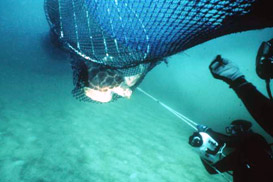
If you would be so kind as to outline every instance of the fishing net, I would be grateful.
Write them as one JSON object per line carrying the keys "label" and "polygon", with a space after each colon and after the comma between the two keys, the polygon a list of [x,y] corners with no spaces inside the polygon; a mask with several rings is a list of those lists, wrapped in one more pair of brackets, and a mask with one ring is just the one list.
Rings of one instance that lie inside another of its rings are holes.
{"label": "fishing net", "polygon": [[51,26],[62,42],[74,52],[87,60],[119,68],[133,66],[148,61],[153,61],[176,53],[213,38],[230,33],[235,32],[272,26],[272,8],[270,1],[262,0],[45,0],[45,7],[46,15]]}
{"label": "fishing net", "polygon": [[[125,76],[139,74],[143,75],[138,84],[151,69],[164,58],[214,38],[231,33],[273,26],[273,9],[269,0],[45,0],[44,6],[47,19],[54,35],[65,49],[78,56],[78,60],[84,61],[87,65],[95,63],[112,69],[116,69]],[[74,72],[74,86],[73,95],[84,100],[83,86],[81,86],[85,81],[78,76],[81,71],[82,66],[76,65],[81,63],[76,62],[72,67]]]}

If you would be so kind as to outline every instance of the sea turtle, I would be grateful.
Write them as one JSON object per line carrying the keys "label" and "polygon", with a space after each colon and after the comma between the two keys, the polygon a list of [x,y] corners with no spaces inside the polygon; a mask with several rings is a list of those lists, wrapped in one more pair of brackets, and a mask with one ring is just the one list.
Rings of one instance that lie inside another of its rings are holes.
{"label": "sea turtle", "polygon": [[119,95],[120,96],[130,98],[132,91],[126,83],[124,78],[118,71],[105,68],[101,67],[99,68],[95,68],[91,66],[92,67],[88,67],[88,86],[84,88],[85,95],[89,97],[93,100],[101,102],[107,102],[111,101],[114,93]]}
{"label": "sea turtle", "polygon": [[95,63],[82,61],[83,60],[77,60],[72,62],[72,66],[74,74],[74,84],[76,87],[73,92],[74,92],[74,96],[81,99],[82,97],[86,96],[94,101],[101,102],[108,102],[112,100],[114,93],[122,97],[130,98],[132,94],[131,88],[137,81],[140,77],[140,75],[127,76],[127,77],[123,76],[122,73],[114,69],[110,69],[104,66],[99,65]]}

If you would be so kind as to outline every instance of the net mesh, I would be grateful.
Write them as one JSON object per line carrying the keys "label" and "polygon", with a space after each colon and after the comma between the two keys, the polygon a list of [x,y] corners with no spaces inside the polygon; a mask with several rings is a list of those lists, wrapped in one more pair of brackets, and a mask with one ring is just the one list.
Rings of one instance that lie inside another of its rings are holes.
{"label": "net mesh", "polygon": [[[269,0],[264,0],[45,0],[44,8],[47,19],[49,23],[54,40],[65,50],[72,52],[73,61],[71,63],[73,71],[74,87],[72,93],[77,99],[85,101],[94,101],[85,95],[84,89],[88,84],[86,66],[105,66],[109,69],[114,69],[124,76],[130,76],[140,74],[141,76],[137,83],[130,89],[134,90],[141,82],[144,78],[146,74],[158,64],[166,57],[214,38],[231,33],[254,29],[269,27],[273,27],[273,9]],[[117,94],[113,94],[113,101],[121,97]]]}
{"label": "net mesh", "polygon": [[133,67],[141,63],[154,61],[174,54],[213,38],[230,33],[252,29],[264,28],[273,25],[273,19],[265,13],[268,9],[272,12],[270,1],[262,0],[45,0],[45,10],[50,26],[67,48],[87,60],[118,68]]}

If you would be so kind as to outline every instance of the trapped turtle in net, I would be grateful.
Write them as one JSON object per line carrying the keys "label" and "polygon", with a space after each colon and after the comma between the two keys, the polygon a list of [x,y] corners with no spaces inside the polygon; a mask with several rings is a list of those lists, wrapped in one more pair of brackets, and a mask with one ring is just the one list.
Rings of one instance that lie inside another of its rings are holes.
{"label": "trapped turtle in net", "polygon": [[[124,1],[94,0],[45,0],[44,7],[46,16],[50,26],[51,30],[55,36],[59,46],[71,53],[74,60],[72,64],[74,75],[74,86],[73,95],[77,98],[83,100],[101,102],[108,102],[123,97],[129,98],[134,90],[141,82],[150,70],[167,57],[212,39],[232,33],[268,27],[273,27],[273,9],[270,1],[266,0],[197,0],[199,1],[185,0],[174,1],[170,0],[130,0]],[[99,71],[93,71],[100,67]],[[84,76],[87,80],[81,80]],[[84,64],[87,69],[83,70]]]}

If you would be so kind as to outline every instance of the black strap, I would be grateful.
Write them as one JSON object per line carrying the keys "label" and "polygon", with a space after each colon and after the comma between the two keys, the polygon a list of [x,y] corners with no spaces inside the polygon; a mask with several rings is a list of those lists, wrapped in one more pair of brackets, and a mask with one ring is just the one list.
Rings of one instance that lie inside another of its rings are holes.
{"label": "black strap", "polygon": [[270,79],[265,80],[266,82],[266,87],[268,94],[269,97],[272,102],[273,100],[272,95],[270,87]]}

